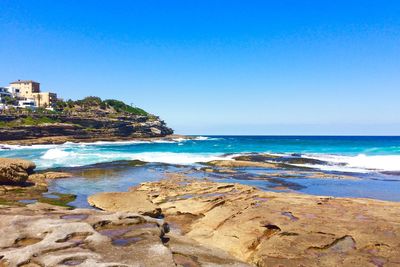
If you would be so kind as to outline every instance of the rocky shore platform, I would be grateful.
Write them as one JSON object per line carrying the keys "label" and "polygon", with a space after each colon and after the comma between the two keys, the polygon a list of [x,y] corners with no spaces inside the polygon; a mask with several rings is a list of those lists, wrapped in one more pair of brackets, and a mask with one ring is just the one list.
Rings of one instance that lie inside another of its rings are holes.
{"label": "rocky shore platform", "polygon": [[[144,183],[123,193],[99,193],[88,198],[90,204],[103,210],[133,212],[162,215],[164,219],[170,226],[172,233],[189,238],[209,248],[221,249],[238,259],[254,266],[400,266],[400,203],[380,201],[369,199],[331,198],[289,193],[264,192],[253,187],[234,183],[219,183],[206,180],[193,179],[180,175],[172,175],[167,179],[157,182]],[[202,266],[198,263],[189,266]],[[145,202],[147,210],[143,208]]]}
{"label": "rocky shore platform", "polygon": [[37,203],[21,207],[11,207],[3,206],[0,210],[1,219],[0,224],[0,266],[23,266],[27,267],[52,266],[106,266],[110,267],[141,266],[250,266],[232,257],[221,249],[212,249],[184,236],[176,235],[166,235],[170,228],[163,220],[130,212],[105,212],[87,209],[66,210],[65,208],[57,207],[47,204]]}
{"label": "rocky shore platform", "polygon": [[[218,182],[192,176],[188,173],[165,173],[166,178],[159,181],[142,183],[126,192],[107,192],[94,194],[88,198],[89,204],[98,209],[74,209],[68,205],[76,196],[67,194],[48,195],[47,187],[50,180],[71,176],[68,172],[35,172],[35,165],[30,161],[0,158],[0,267],[7,266],[183,266],[193,267],[204,266],[400,266],[400,203],[365,199],[321,197],[295,193],[284,193],[266,192],[252,186],[229,182]],[[231,171],[231,175],[237,174],[231,164],[243,166],[251,162],[264,165],[267,155],[255,159],[248,155],[229,161],[212,162],[203,168],[213,173]],[[283,162],[271,162],[279,167]]]}

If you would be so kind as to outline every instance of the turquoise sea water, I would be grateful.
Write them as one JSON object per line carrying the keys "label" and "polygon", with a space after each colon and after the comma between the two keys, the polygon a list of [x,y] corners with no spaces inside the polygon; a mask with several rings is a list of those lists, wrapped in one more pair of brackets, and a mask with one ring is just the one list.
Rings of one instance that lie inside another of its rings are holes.
{"label": "turquoise sea water", "polygon": [[[306,177],[296,178],[285,178],[284,182],[300,185],[289,187],[290,190],[311,194],[353,197],[368,197],[380,199],[400,201],[400,137],[372,137],[286,136],[199,136],[191,140],[176,139],[172,141],[156,141],[152,142],[142,141],[120,142],[72,143],[58,145],[12,146],[4,146],[0,151],[0,157],[15,157],[33,160],[40,169],[59,167],[73,167],[122,160],[132,160],[136,159],[152,163],[144,166],[126,168],[111,175],[105,174],[95,178],[79,177],[55,181],[52,185],[52,190],[77,194],[79,206],[85,206],[85,197],[90,194],[101,191],[126,191],[128,187],[143,181],[161,179],[166,172],[186,171],[191,168],[199,168],[199,163],[217,159],[231,159],[235,154],[248,153],[271,153],[281,155],[295,155],[301,157],[323,160],[326,164],[317,164],[310,166],[328,174],[349,174],[361,179],[354,181],[331,179],[310,179]],[[241,175],[235,177],[226,175],[222,176],[206,174],[212,178],[222,181],[235,181],[255,185],[266,190],[275,190],[269,186],[270,181],[259,179],[248,179],[250,175],[271,172],[271,170],[247,168],[240,170]]]}
{"label": "turquoise sea water", "polygon": [[9,150],[0,150],[0,157],[18,157],[32,160],[37,164],[39,169],[66,166],[81,166],[101,162],[129,159],[138,159],[150,162],[159,162],[179,164],[188,164],[200,161],[204,161],[230,154],[249,152],[288,153],[299,153],[304,155],[323,158],[330,157],[332,161],[346,163],[351,167],[378,169],[392,171],[400,170],[400,137],[362,137],[288,136],[219,136],[205,137],[201,136],[191,140],[160,141],[150,142],[143,141],[121,142],[71,143],[60,145],[8,146]]}

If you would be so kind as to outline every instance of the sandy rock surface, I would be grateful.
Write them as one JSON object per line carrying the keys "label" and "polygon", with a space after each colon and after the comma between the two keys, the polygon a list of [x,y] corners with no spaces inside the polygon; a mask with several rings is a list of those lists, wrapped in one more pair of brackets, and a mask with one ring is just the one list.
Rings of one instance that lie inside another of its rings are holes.
{"label": "sandy rock surface", "polygon": [[147,193],[153,203],[161,208],[167,222],[171,225],[172,231],[194,240],[205,246],[222,249],[239,259],[258,266],[400,266],[400,203],[363,199],[334,198],[285,193],[264,192],[249,186],[230,183],[217,183],[204,180],[192,180],[176,175],[172,178],[156,182],[145,183],[131,189],[130,193],[121,193],[120,198],[113,194],[113,203],[123,202],[127,206],[128,195]]}
{"label": "sandy rock surface", "polygon": [[130,212],[107,212],[85,209],[68,210],[45,204],[34,204],[24,207],[0,207],[0,218],[0,266],[120,266],[146,266],[249,266],[237,260],[224,251],[212,249],[201,245],[189,238],[173,234],[167,235],[169,228],[162,219],[157,219]]}
{"label": "sandy rock surface", "polygon": [[133,194],[124,192],[112,193],[114,192],[107,192],[105,193],[99,193],[88,197],[88,203],[93,206],[103,210],[112,211],[126,211],[137,212],[137,213],[154,217],[157,217],[161,215],[161,208],[150,201],[150,200],[146,192],[137,192],[137,194]]}
{"label": "sandy rock surface", "polygon": [[23,184],[27,180],[29,175],[32,174],[36,166],[33,162],[27,160],[19,159],[0,158],[0,184]]}

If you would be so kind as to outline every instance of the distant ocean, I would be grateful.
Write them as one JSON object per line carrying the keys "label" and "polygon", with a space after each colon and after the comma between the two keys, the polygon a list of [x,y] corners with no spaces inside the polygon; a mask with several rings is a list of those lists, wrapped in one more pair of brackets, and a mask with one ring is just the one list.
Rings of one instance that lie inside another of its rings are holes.
{"label": "distant ocean", "polygon": [[[142,181],[162,178],[162,173],[155,175],[154,166],[162,166],[166,164],[182,165],[186,168],[195,166],[200,162],[222,159],[229,159],[239,154],[252,152],[282,155],[293,155],[326,161],[328,164],[314,165],[310,166],[324,172],[356,175],[363,179],[358,182],[335,180],[303,179],[287,179],[287,181],[294,181],[304,186],[296,191],[312,194],[359,197],[370,197],[379,199],[400,201],[400,137],[377,136],[209,136],[196,136],[192,140],[180,139],[169,141],[136,141],[114,142],[76,143],[67,143],[59,145],[44,145],[20,146],[2,145],[8,149],[0,150],[0,157],[12,157],[28,159],[34,161],[39,169],[59,167],[73,167],[122,160],[139,160],[149,162],[154,164],[138,173],[138,169],[121,174],[121,177],[113,177],[112,181],[106,177],[99,180],[80,180],[79,186],[72,180],[63,180],[55,182],[55,190],[71,193],[80,192],[84,189],[78,187],[85,183],[87,188],[82,193],[82,197],[94,192],[116,190],[127,190],[127,187]],[[253,184],[262,188],[266,186],[264,182],[239,181],[238,182]],[[149,173],[149,167],[154,169]]]}

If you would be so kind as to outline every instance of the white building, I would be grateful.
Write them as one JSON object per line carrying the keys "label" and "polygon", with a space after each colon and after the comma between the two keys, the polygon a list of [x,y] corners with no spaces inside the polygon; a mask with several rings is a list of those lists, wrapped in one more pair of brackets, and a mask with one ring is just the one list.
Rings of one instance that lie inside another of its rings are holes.
{"label": "white building", "polygon": [[26,100],[19,100],[18,103],[18,107],[25,108],[36,108],[36,105],[34,100],[32,99],[28,99]]}
{"label": "white building", "polygon": [[21,98],[20,88],[19,90],[19,88],[15,88],[15,87],[10,86],[8,87],[3,87],[6,88],[8,92],[12,94],[13,97],[19,99],[17,98]]}

